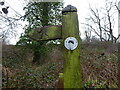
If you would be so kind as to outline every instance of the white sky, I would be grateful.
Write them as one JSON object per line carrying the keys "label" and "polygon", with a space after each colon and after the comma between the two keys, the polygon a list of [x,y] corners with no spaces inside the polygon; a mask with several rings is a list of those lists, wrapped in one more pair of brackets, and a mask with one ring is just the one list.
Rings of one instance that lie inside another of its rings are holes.
{"label": "white sky", "polygon": [[[71,5],[76,7],[78,11],[79,24],[79,28],[81,33],[81,38],[84,38],[84,31],[83,31],[81,23],[82,23],[86,22],[84,20],[85,16],[86,18],[89,12],[89,4],[91,4],[93,6],[99,7],[104,5],[105,0],[64,0],[64,7],[68,5],[68,4],[72,4]],[[23,8],[25,5],[23,2],[25,0],[0,0],[0,1],[4,1],[7,2],[6,5],[7,7],[7,5],[10,6],[9,11],[11,7],[12,8],[14,9],[14,10],[23,15],[24,15]],[[118,25],[117,15],[116,16],[116,28],[114,34],[118,35],[117,34],[118,32],[117,23]],[[18,38],[14,39],[15,38],[11,39],[11,44],[15,44],[16,42],[17,40],[18,42]],[[19,28],[18,30],[19,34],[18,37],[19,37],[21,32],[23,32],[22,28]],[[13,12],[13,11],[11,8],[11,12]],[[12,13],[9,13],[10,16]],[[108,0],[110,1],[112,0]]]}

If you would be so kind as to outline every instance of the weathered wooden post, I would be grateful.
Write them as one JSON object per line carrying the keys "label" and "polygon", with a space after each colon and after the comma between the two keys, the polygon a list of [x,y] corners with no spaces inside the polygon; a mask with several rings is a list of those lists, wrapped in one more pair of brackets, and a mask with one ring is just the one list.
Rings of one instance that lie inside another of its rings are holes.
{"label": "weathered wooden post", "polygon": [[65,87],[63,88],[82,88],[82,78],[81,73],[80,50],[80,43],[79,28],[77,12],[77,9],[73,6],[69,5],[63,9],[62,12],[63,16],[62,14],[62,26],[60,25],[51,26],[47,26],[39,28],[37,28],[29,33],[29,37],[32,39],[34,39],[38,41],[44,40],[48,40],[63,39],[64,43],[63,42],[64,48],[63,47],[64,60],[64,76],[63,74],[64,78],[60,78],[60,80],[64,81],[64,85],[61,85]]}
{"label": "weathered wooden post", "polygon": [[63,16],[62,14],[62,39],[64,40],[64,44],[66,48],[64,48],[64,53],[63,51],[64,55],[64,88],[81,88],[82,86],[81,68],[80,59],[80,42],[79,29],[78,18],[77,11],[76,7],[69,5],[63,9],[62,12]]}
{"label": "weathered wooden post", "polygon": [[[118,11],[118,36],[120,33],[120,0],[118,3],[118,9],[117,7]],[[120,44],[120,38],[118,39],[119,41]]]}
{"label": "weathered wooden post", "polygon": [[[120,88],[120,54],[118,54],[118,88]],[[120,0],[118,3],[118,10],[119,8],[118,13],[118,36],[120,33]],[[119,40],[118,47],[118,53],[120,53],[120,38],[117,40]]]}
{"label": "weathered wooden post", "polygon": [[2,90],[2,40],[0,40],[0,90]]}

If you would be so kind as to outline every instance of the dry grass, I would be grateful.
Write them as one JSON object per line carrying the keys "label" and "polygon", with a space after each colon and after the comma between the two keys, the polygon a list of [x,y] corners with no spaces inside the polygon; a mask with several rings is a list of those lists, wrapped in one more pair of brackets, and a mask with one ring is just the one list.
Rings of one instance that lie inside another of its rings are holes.
{"label": "dry grass", "polygon": [[[105,82],[103,83],[111,88],[116,88],[118,85],[118,59],[117,52],[114,52],[112,48],[116,46],[111,47],[113,46],[110,47],[111,48],[108,47],[107,46],[105,50],[105,48],[104,44],[105,45],[104,43],[103,46],[103,47],[92,46],[92,47],[90,46],[85,48],[83,45],[84,49],[83,47],[81,54],[82,66],[83,81],[86,82],[90,80],[90,79],[93,80],[97,80],[99,83],[100,81]],[[104,56],[103,56],[99,58],[98,58],[101,53],[104,53]],[[100,45],[98,46],[102,46],[102,44]],[[110,50],[107,49],[112,49]]]}

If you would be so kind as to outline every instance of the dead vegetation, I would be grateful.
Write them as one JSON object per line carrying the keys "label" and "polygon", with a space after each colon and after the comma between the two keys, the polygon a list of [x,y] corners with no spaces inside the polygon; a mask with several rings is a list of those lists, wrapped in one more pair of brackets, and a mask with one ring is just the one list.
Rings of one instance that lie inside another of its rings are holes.
{"label": "dead vegetation", "polygon": [[[57,87],[55,86],[58,79],[58,74],[62,72],[63,72],[63,55],[61,52],[61,48],[60,48],[56,46],[52,46],[54,47],[50,53],[48,53],[47,57],[41,60],[42,64],[35,65],[31,64],[27,58],[23,60],[15,62],[13,62],[19,58],[15,59],[15,55],[11,55],[12,50],[9,46],[9,50],[8,48],[3,48],[4,49],[3,52],[4,56],[3,61],[3,87],[6,88],[19,88],[23,87],[30,88],[36,88],[34,87],[41,88],[53,88]],[[118,61],[117,45],[112,45],[109,47],[105,45],[107,44],[100,44],[95,46],[94,44],[82,44],[81,49],[81,57],[80,57],[82,69],[83,87],[86,88],[117,88],[118,86],[118,65]],[[12,59],[13,61],[11,61],[12,63],[8,63],[10,59],[9,60],[10,56]],[[28,50],[27,52],[31,54],[31,56],[28,57],[32,59],[32,55]],[[98,58],[103,52],[105,54],[99,58]],[[18,54],[19,50],[17,51],[16,52],[19,56],[21,54]],[[5,52],[8,50],[11,52]],[[44,62],[43,64],[43,60],[45,60]],[[115,49],[116,47],[116,51]]]}

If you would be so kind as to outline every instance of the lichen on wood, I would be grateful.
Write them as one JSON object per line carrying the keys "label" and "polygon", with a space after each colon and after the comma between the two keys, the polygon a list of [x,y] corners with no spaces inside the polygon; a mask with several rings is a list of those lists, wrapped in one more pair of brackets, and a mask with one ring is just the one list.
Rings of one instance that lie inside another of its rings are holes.
{"label": "lichen on wood", "polygon": [[34,30],[33,30],[29,33],[29,37],[32,39],[39,41],[44,40],[50,40],[61,39],[62,37],[62,29],[61,25],[53,25],[55,26],[51,26],[39,27]]}
{"label": "lichen on wood", "polygon": [[62,37],[64,41],[67,37],[75,37],[78,41],[78,47],[74,50],[67,50],[64,46],[64,88],[82,88],[82,80],[81,71],[80,56],[80,39],[79,32],[78,19],[77,12],[68,12],[64,15],[63,13],[62,20],[63,18],[62,25],[63,23],[62,29],[63,29],[62,33]]}

